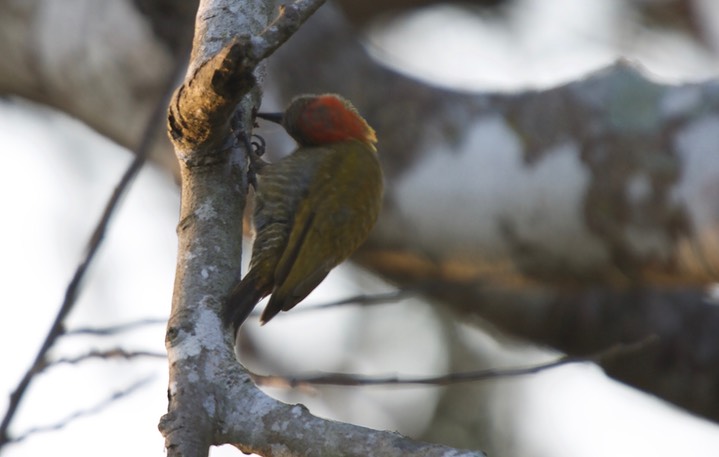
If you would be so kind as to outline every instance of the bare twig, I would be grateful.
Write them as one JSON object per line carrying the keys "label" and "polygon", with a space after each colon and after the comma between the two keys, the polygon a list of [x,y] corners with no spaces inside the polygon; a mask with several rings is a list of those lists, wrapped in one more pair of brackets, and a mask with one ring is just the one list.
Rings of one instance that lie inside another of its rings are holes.
{"label": "bare twig", "polygon": [[313,375],[286,377],[275,375],[263,375],[252,373],[251,375],[256,384],[266,387],[291,388],[306,388],[316,385],[349,386],[369,386],[390,385],[395,386],[418,385],[444,386],[453,384],[523,376],[537,373],[565,365],[577,363],[600,363],[619,357],[639,354],[650,346],[658,343],[658,337],[653,335],[637,342],[624,344],[620,343],[589,356],[565,356],[553,361],[526,367],[499,369],[489,369],[425,377],[377,376],[343,373],[324,373]]}
{"label": "bare twig", "polygon": [[7,441],[7,443],[17,443],[22,441],[34,434],[55,431],[62,429],[73,421],[79,418],[93,415],[101,412],[115,402],[123,398],[128,396],[148,384],[155,379],[155,376],[149,376],[142,379],[122,390],[115,392],[107,398],[90,408],[76,411],[65,418],[56,423],[43,426],[34,427],[26,431],[14,438]]}
{"label": "bare twig", "polygon": [[[369,306],[383,304],[393,303],[411,296],[415,294],[415,290],[411,288],[402,288],[390,292],[374,294],[364,294],[352,296],[347,298],[320,304],[316,305],[301,306],[294,309],[292,313],[282,313],[277,317],[285,317],[294,315],[299,312],[316,311],[342,306],[351,305]],[[256,309],[251,312],[250,316],[259,316],[262,310]]]}
{"label": "bare twig", "polygon": [[15,389],[11,394],[7,410],[0,426],[0,449],[10,440],[8,429],[24,395],[36,374],[45,364],[46,355],[58,338],[64,334],[64,322],[74,306],[86,273],[105,236],[111,219],[117,207],[120,200],[125,194],[136,176],[146,161],[158,130],[164,126],[165,121],[166,107],[172,95],[176,79],[185,63],[180,61],[168,80],[162,97],[156,104],[141,138],[133,160],[122,176],[109,199],[90,239],[85,257],[77,267],[73,276],[66,289],[63,302],[49,331],[34,360]]}
{"label": "bare twig", "polygon": [[62,358],[48,362],[45,366],[42,367],[43,370],[56,365],[69,364],[71,365],[80,363],[92,359],[103,359],[107,360],[112,359],[122,359],[129,360],[143,357],[165,359],[168,357],[165,353],[148,351],[131,351],[121,348],[113,348],[115,349],[103,350],[94,350],[78,356]]}
{"label": "bare twig", "polygon": [[66,331],[63,336],[85,335],[100,336],[109,336],[128,331],[132,331],[147,326],[162,325],[166,325],[168,319],[164,318],[147,318],[106,327],[84,327]]}
{"label": "bare twig", "polygon": [[335,301],[330,302],[317,305],[298,308],[298,310],[309,311],[320,310],[347,305],[359,305],[363,306],[393,303],[411,296],[415,293],[415,290],[408,288],[402,288],[390,292],[374,294],[362,294]]}

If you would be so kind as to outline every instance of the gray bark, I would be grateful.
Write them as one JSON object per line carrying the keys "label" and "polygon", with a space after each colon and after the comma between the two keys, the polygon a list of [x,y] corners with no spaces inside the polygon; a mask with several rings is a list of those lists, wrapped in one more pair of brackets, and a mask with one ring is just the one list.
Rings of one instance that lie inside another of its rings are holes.
{"label": "gray bark", "polygon": [[[220,317],[222,299],[235,278],[241,256],[240,230],[247,185],[243,173],[246,163],[245,142],[236,139],[249,136],[252,128],[251,109],[257,105],[259,93],[252,74],[261,60],[289,37],[305,18],[322,3],[317,1],[301,1],[287,7],[278,19],[269,26],[271,10],[266,2],[245,2],[236,11],[234,2],[202,1],[198,12],[193,52],[186,80],[176,93],[170,108],[170,133],[180,164],[182,191],[178,259],[172,310],[166,340],[170,365],[169,408],[160,424],[169,456],[206,456],[210,445],[231,443],[244,451],[267,455],[428,456],[452,455],[481,456],[481,452],[454,450],[445,446],[416,442],[395,434],[313,417],[304,407],[286,405],[267,396],[257,388],[234,358],[232,329],[223,328]],[[248,32],[253,36],[234,36],[237,30]]]}

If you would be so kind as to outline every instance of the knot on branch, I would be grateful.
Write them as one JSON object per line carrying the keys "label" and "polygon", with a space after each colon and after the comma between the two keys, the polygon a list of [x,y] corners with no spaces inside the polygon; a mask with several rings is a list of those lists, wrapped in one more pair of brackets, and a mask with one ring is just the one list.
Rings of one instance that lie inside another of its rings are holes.
{"label": "knot on branch", "polygon": [[227,46],[214,58],[207,62],[216,62],[216,65],[211,68],[213,72],[210,79],[210,86],[219,97],[223,97],[229,101],[234,100],[239,102],[238,93],[240,97],[248,92],[256,83],[253,72],[259,61],[250,57],[248,53],[252,48],[249,36],[242,36],[232,42]]}
{"label": "knot on branch", "polygon": [[198,69],[177,91],[170,106],[168,118],[169,135],[176,147],[178,158],[190,166],[207,165],[225,159],[228,151],[224,146],[230,131],[229,120],[243,98],[256,84],[253,72],[259,61],[248,57],[248,51],[251,47],[250,37],[245,36],[233,40],[220,51],[201,65]]}
{"label": "knot on branch", "polygon": [[[189,167],[227,160],[229,153],[224,145],[228,144],[227,137],[231,133],[230,118],[237,109],[239,103],[256,85],[254,72],[259,63],[281,46],[322,4],[324,0],[301,0],[282,8],[276,18],[258,35],[228,36],[227,30],[246,30],[235,24],[228,28],[217,27],[216,34],[206,33],[204,39],[197,40],[193,54],[196,71],[187,77],[184,83],[176,92],[170,105],[168,117],[168,130],[179,159]],[[220,51],[208,56],[212,51],[208,51],[219,40],[224,44]],[[245,116],[246,128],[251,130],[250,117]],[[209,15],[214,18],[223,17]]]}

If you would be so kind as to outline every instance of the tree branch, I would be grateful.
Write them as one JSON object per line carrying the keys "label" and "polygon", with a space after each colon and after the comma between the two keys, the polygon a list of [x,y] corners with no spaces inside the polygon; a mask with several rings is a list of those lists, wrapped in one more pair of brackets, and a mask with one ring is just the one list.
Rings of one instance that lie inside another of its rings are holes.
{"label": "tree branch", "polygon": [[254,444],[234,444],[245,453],[255,453],[265,456],[307,456],[318,455],[352,457],[380,456],[387,457],[404,457],[408,456],[437,457],[449,456],[458,457],[487,457],[482,451],[463,451],[436,444],[425,443],[408,439],[398,433],[374,430],[354,425],[322,419],[312,416],[303,405],[290,405],[274,402],[274,407],[267,409],[265,414],[258,416],[252,428],[248,429],[237,425],[246,423],[247,408],[256,408],[257,404],[245,402],[238,404],[237,408],[228,412],[227,433],[234,436],[252,438],[245,440]]}
{"label": "tree branch", "polygon": [[[170,108],[169,130],[181,166],[182,188],[178,259],[172,310],[166,338],[170,368],[169,409],[158,426],[165,437],[168,456],[205,456],[211,444],[235,443],[239,449],[270,455],[304,455],[319,453],[329,455],[365,456],[369,454],[396,455],[483,455],[479,452],[461,452],[442,446],[415,442],[396,434],[315,418],[304,407],[287,405],[268,397],[257,388],[234,357],[232,333],[223,328],[220,317],[222,300],[236,277],[241,255],[241,227],[246,188],[245,166],[252,126],[252,111],[258,100],[254,65],[284,42],[322,1],[298,1],[284,11],[270,26],[263,29],[259,24],[269,22],[269,12],[257,2],[232,3],[232,9],[224,1],[201,1],[198,12],[193,57],[186,81],[177,92]],[[234,37],[222,30],[248,30],[253,36]]]}
{"label": "tree branch", "polygon": [[[394,303],[417,294],[419,291],[417,288],[406,287],[389,292],[373,294],[362,294],[315,305],[301,306],[293,309],[293,313],[282,313],[276,317],[287,318],[302,312],[311,312],[352,305],[367,306],[390,304]],[[261,310],[254,309],[249,315],[257,317],[261,314]]]}
{"label": "tree branch", "polygon": [[92,359],[102,359],[106,360],[113,359],[122,359],[129,360],[139,358],[157,358],[166,359],[166,354],[162,353],[147,351],[132,351],[121,348],[116,348],[107,350],[95,350],[73,357],[65,357],[50,361],[40,368],[44,370],[50,367],[58,365],[67,364],[74,365]]}
{"label": "tree branch", "polygon": [[677,405],[693,413],[714,421],[719,421],[719,337],[716,331],[719,325],[719,308],[710,300],[705,290],[690,287],[680,288],[635,287],[614,289],[601,287],[558,289],[542,285],[511,287],[469,281],[448,283],[426,283],[426,294],[457,310],[465,319],[475,317],[515,336],[559,350],[572,356],[581,356],[621,342],[642,340],[650,336],[657,339],[647,350],[619,358],[602,360],[597,363],[610,377]]}
{"label": "tree branch", "polygon": [[82,335],[105,336],[109,336],[124,332],[131,331],[147,326],[166,324],[168,319],[160,318],[147,318],[121,324],[114,325],[106,327],[83,327],[65,331],[65,336]]}
{"label": "tree branch", "polygon": [[[201,1],[192,56],[187,81],[179,89],[170,107],[169,120],[169,132],[179,158],[192,167],[194,158],[186,156],[191,152],[203,161],[215,160],[215,154],[207,152],[217,151],[228,138],[230,120],[242,97],[255,87],[254,72],[259,63],[273,52],[293,34],[324,2],[316,0],[300,0],[283,8],[275,21],[259,33],[251,36],[246,34],[237,36],[235,31],[259,29],[260,17],[269,17],[264,1],[248,1],[243,12],[247,16],[228,14],[222,1]],[[247,132],[251,130],[249,114],[256,103],[244,106]],[[256,96],[252,101],[259,101]]]}
{"label": "tree branch", "polygon": [[265,387],[294,388],[303,388],[318,385],[345,386],[405,386],[410,385],[443,386],[461,383],[510,378],[535,374],[569,364],[584,363],[595,363],[600,365],[615,361],[624,357],[640,355],[660,341],[653,335],[637,342],[628,344],[617,344],[591,355],[585,356],[564,356],[552,361],[526,367],[493,369],[488,369],[456,373],[450,373],[445,375],[418,377],[411,377],[395,375],[385,376],[376,376],[347,373],[325,373],[293,376],[265,375],[251,373],[252,378],[257,384]]}

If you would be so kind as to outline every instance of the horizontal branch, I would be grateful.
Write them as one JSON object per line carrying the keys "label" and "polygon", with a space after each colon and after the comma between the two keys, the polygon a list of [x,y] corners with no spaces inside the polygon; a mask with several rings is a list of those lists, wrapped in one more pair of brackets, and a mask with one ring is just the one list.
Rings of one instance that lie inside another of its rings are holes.
{"label": "horizontal branch", "polygon": [[692,413],[719,422],[719,332],[719,309],[704,288],[650,287],[618,288],[594,287],[561,289],[538,284],[512,287],[468,281],[426,284],[425,293],[457,312],[465,319],[475,316],[508,333],[543,346],[548,346],[572,356],[584,356],[618,343],[656,338],[656,343],[647,346],[646,350],[618,358],[601,360],[597,363],[610,377],[679,406]]}
{"label": "horizontal branch", "polygon": [[278,388],[302,388],[318,385],[345,386],[406,386],[411,385],[444,386],[462,383],[511,378],[535,374],[569,364],[586,363],[594,363],[602,365],[619,358],[630,356],[639,356],[658,343],[658,338],[651,336],[639,342],[627,344],[617,344],[607,349],[588,356],[565,356],[552,361],[527,367],[488,369],[434,376],[418,377],[410,377],[398,375],[386,376],[378,376],[344,373],[324,373],[312,375],[285,376],[251,373],[252,378],[259,386]]}
{"label": "horizontal branch", "polygon": [[[315,305],[311,304],[300,306],[294,309],[292,313],[284,313],[276,316],[281,319],[288,318],[303,312],[312,312],[347,306],[369,306],[391,304],[415,295],[418,293],[418,289],[407,287],[393,291],[384,293],[372,294],[362,294]],[[262,311],[255,308],[250,314],[252,316],[259,316]]]}
{"label": "horizontal branch", "polygon": [[359,426],[315,417],[303,405],[288,405],[268,397],[250,382],[237,385],[229,392],[230,396],[223,399],[221,407],[225,425],[220,442],[228,440],[245,453],[256,453],[260,455],[277,455],[277,449],[282,448],[282,455],[288,456],[327,455],[341,455],[345,457],[365,457],[369,455],[380,455],[384,457],[427,457],[434,456],[438,457],[450,455],[458,457],[487,457],[482,451],[459,450],[442,445],[420,442],[403,436],[398,433],[374,430]]}

